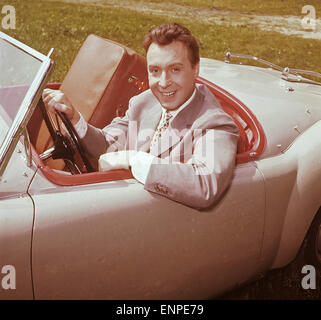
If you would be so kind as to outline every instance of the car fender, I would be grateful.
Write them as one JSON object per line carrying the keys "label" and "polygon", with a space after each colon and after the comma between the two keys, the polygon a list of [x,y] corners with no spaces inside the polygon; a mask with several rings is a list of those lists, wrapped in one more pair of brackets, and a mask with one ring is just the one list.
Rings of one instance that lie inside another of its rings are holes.
{"label": "car fender", "polygon": [[[0,178],[0,277],[0,300],[13,299],[33,299],[32,273],[31,262],[31,249],[32,233],[34,217],[34,204],[30,196],[27,191],[28,186],[32,180],[37,169],[33,164],[30,168],[26,164],[27,160],[24,152],[22,143],[18,141],[17,145],[11,156],[5,171]],[[6,276],[5,266],[10,266],[14,271],[13,275],[10,282],[12,286],[9,288],[4,286],[7,282],[5,278]]]}
{"label": "car fender", "polygon": [[282,154],[275,157],[265,159],[257,162],[257,166],[264,176],[266,191],[266,210],[265,225],[262,255],[263,263],[271,264],[272,268],[276,268],[281,267],[291,262],[295,257],[298,252],[313,219],[320,206],[321,174],[321,142],[320,138],[321,124],[320,120],[312,126],[298,137]]}

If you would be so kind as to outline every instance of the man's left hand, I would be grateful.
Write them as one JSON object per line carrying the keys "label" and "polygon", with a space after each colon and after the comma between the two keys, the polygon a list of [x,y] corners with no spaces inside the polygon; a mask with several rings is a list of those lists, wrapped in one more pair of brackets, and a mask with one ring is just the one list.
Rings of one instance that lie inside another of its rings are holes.
{"label": "man's left hand", "polygon": [[99,171],[105,171],[119,169],[126,169],[128,170],[130,166],[129,162],[131,157],[135,156],[138,152],[135,150],[125,150],[121,151],[113,152],[106,153],[101,155],[99,159]]}

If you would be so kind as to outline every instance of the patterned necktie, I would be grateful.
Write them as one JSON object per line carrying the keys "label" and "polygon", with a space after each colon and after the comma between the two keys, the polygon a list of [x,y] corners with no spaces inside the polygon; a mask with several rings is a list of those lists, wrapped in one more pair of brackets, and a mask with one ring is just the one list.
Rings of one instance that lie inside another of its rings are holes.
{"label": "patterned necktie", "polygon": [[168,128],[169,124],[169,120],[171,119],[173,115],[167,110],[166,110],[162,117],[158,126],[153,137],[151,144],[151,148],[155,145],[162,135],[164,131]]}

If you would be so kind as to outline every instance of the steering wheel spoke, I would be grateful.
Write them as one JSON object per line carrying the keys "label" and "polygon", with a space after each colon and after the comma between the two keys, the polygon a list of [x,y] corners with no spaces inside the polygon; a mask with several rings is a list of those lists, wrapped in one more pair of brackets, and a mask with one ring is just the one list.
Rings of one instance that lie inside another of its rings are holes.
{"label": "steering wheel spoke", "polygon": [[68,159],[64,159],[65,162],[67,167],[68,167],[69,171],[73,174],[81,174],[81,171],[75,162],[72,162],[72,161]]}
{"label": "steering wheel spoke", "polygon": [[[94,170],[86,154],[79,137],[71,122],[63,112],[56,111],[56,119],[58,124],[58,128],[52,122],[51,116],[49,116],[42,99],[40,99],[39,103],[45,123],[54,142],[54,146],[48,149],[41,154],[40,157],[43,161],[50,159],[63,159],[67,167],[72,174],[80,174],[81,171],[76,163],[74,156],[74,149],[78,152],[87,172],[93,172]],[[67,134],[62,134],[59,123],[58,118],[59,117],[67,130]]]}

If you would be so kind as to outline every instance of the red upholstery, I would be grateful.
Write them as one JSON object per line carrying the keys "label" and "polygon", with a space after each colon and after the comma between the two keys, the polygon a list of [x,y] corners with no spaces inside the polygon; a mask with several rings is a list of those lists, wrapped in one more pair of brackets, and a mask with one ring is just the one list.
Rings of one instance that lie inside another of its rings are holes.
{"label": "red upholstery", "polygon": [[226,91],[218,86],[203,78],[199,77],[197,81],[199,83],[205,84],[215,96],[217,98],[225,112],[232,116],[239,130],[240,138],[238,142],[237,163],[244,163],[258,158],[264,150],[265,144],[265,134],[260,124],[254,115],[243,103]]}

